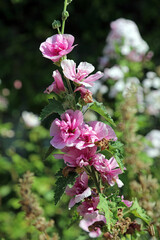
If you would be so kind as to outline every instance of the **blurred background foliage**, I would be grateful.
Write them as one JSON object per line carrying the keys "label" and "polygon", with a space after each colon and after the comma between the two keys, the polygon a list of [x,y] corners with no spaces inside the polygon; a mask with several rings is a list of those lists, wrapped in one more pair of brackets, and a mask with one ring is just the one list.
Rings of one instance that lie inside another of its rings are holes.
{"label": "blurred background foliage", "polygon": [[[19,203],[20,199],[19,193],[18,180],[27,170],[33,171],[36,177],[33,185],[33,189],[44,211],[46,218],[55,220],[55,228],[48,231],[58,232],[60,239],[67,240],[78,239],[80,230],[74,226],[67,230],[68,222],[73,212],[66,211],[69,199],[66,195],[57,207],[54,206],[53,197],[53,189],[55,181],[55,174],[62,166],[62,162],[56,160],[51,156],[45,161],[43,161],[45,153],[49,145],[49,122],[45,122],[45,126],[27,127],[24,123],[21,116],[22,111],[26,110],[39,114],[42,108],[47,102],[47,96],[43,94],[44,89],[52,82],[52,72],[55,68],[51,61],[43,58],[39,49],[39,45],[48,37],[56,33],[50,26],[54,19],[60,19],[63,6],[63,1],[49,0],[2,0],[0,3],[0,14],[1,18],[0,25],[1,33],[0,44],[1,48],[0,61],[0,160],[0,175],[1,179],[0,186],[0,239],[11,240],[38,239],[38,232],[33,227],[29,227],[25,219]],[[105,41],[110,29],[110,22],[121,17],[135,21],[139,28],[141,34],[154,53],[153,61],[158,65],[160,61],[160,43],[159,39],[160,33],[159,0],[146,1],[144,0],[139,1],[137,0],[130,2],[126,0],[117,1],[117,0],[108,1],[104,0],[82,0],[78,1],[74,0],[69,7],[70,16],[66,24],[66,28],[65,32],[75,36],[75,43],[78,45],[70,55],[77,63],[81,61],[87,61],[97,66],[99,57],[101,56]],[[18,89],[15,85],[15,80],[20,80],[23,86]],[[157,170],[155,174],[158,175]]]}

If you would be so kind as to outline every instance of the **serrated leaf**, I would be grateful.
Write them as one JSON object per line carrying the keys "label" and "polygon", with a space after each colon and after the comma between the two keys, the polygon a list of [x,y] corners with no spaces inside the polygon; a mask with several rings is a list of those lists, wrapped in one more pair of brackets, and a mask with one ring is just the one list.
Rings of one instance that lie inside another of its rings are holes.
{"label": "serrated leaf", "polygon": [[106,222],[109,232],[111,229],[111,219],[113,215],[109,208],[107,199],[101,194],[99,194],[99,203],[97,207],[98,209],[104,212],[106,220]]}
{"label": "serrated leaf", "polygon": [[96,101],[95,101],[89,105],[89,109],[90,109],[98,113],[103,117],[111,124],[114,126],[116,126],[113,120],[109,114],[108,113],[104,105],[103,104]]}
{"label": "serrated leaf", "polygon": [[45,161],[47,159],[54,150],[55,149],[51,144],[50,146],[45,154],[44,159]]}
{"label": "serrated leaf", "polygon": [[56,185],[54,193],[54,199],[55,205],[57,204],[65,191],[66,188],[68,184],[74,184],[75,180],[77,176],[77,173],[73,172],[70,172],[67,177],[64,177],[61,169],[58,173],[58,177],[59,176],[55,184]]}
{"label": "serrated leaf", "polygon": [[137,200],[138,199],[135,199],[130,209],[130,211],[134,216],[139,218],[141,219],[148,224],[149,224],[151,219],[150,218],[146,213],[144,209],[141,208]]}
{"label": "serrated leaf", "polygon": [[109,142],[109,152],[112,153],[112,154],[115,158],[119,166],[123,173],[124,169],[123,158],[123,144],[119,141],[111,141],[113,142]]}
{"label": "serrated leaf", "polygon": [[64,111],[64,110],[62,106],[62,103],[54,99],[49,99],[49,104],[43,108],[41,113],[40,116],[41,121],[42,121],[53,113],[58,113],[60,116]]}

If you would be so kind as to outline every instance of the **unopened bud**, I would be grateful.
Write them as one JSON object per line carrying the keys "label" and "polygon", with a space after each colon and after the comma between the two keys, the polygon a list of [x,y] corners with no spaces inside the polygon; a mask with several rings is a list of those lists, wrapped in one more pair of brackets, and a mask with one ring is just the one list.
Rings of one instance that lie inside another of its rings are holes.
{"label": "unopened bud", "polygon": [[61,22],[58,20],[54,20],[53,24],[52,22],[52,27],[53,29],[57,29],[61,27]]}
{"label": "unopened bud", "polygon": [[70,4],[72,1],[73,0],[67,0],[67,4]]}
{"label": "unopened bud", "polygon": [[62,14],[62,20],[66,20],[69,16],[69,12],[67,11],[63,11]]}

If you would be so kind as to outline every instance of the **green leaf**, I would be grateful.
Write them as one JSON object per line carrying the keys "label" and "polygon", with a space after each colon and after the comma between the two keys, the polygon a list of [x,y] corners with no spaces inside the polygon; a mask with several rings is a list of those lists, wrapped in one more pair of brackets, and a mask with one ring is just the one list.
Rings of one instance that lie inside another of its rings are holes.
{"label": "green leaf", "polygon": [[89,109],[90,109],[98,113],[103,117],[111,124],[114,126],[116,126],[113,120],[109,114],[108,113],[104,105],[103,104],[96,101],[95,101],[89,105]]}
{"label": "green leaf", "polygon": [[116,160],[119,166],[123,173],[124,166],[123,163],[123,153],[124,149],[123,148],[123,144],[119,141],[112,141],[110,142],[109,143],[109,152],[112,153]]}
{"label": "green leaf", "polygon": [[51,144],[50,146],[45,154],[44,159],[45,161],[47,159],[54,150],[55,149]]}
{"label": "green leaf", "polygon": [[149,224],[151,219],[150,218],[146,213],[144,209],[141,208],[137,200],[138,199],[135,199],[130,209],[130,213],[131,213],[136,217],[140,218],[141,219],[148,224]]}
{"label": "green leaf", "polygon": [[111,224],[112,220],[111,219],[113,215],[113,214],[110,210],[109,208],[107,199],[101,194],[99,194],[99,196],[100,200],[98,205],[97,208],[102,211],[104,212],[106,220],[107,225],[109,232],[111,229]]}
{"label": "green leaf", "polygon": [[64,110],[62,106],[62,103],[54,99],[49,99],[49,104],[43,108],[41,113],[40,115],[41,121],[42,121],[49,116],[54,113],[58,113],[60,116],[64,111]]}
{"label": "green leaf", "polygon": [[73,172],[70,172],[67,177],[64,177],[62,172],[62,168],[57,174],[59,176],[55,184],[56,184],[55,190],[54,193],[54,200],[55,204],[57,204],[62,196],[68,184],[74,184],[75,180],[77,176],[77,173]]}

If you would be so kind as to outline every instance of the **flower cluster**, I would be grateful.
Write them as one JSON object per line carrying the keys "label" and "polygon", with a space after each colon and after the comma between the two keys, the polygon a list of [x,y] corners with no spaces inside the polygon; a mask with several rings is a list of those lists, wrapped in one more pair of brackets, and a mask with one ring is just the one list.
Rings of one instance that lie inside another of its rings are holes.
{"label": "flower cluster", "polygon": [[[138,62],[145,58],[149,60],[152,56],[152,52],[148,52],[149,48],[148,44],[141,38],[137,25],[133,21],[126,19],[121,18],[111,22],[111,30],[106,40],[107,45],[106,46],[103,51],[105,56],[101,58],[101,62],[100,64],[103,68],[109,60],[111,58],[117,58],[117,54],[120,54],[124,56],[128,59],[132,61]],[[115,45],[119,47],[119,53],[117,53],[115,49]]]}
{"label": "flower cluster", "polygon": [[[110,142],[116,142],[117,138],[115,133],[111,126],[99,121],[93,121],[85,122],[82,109],[80,109],[74,105],[74,108],[66,108],[59,118],[54,119],[50,127],[51,145],[55,148],[61,150],[61,154],[54,154],[56,159],[63,159],[69,170],[69,172],[79,172],[79,175],[72,187],[67,186],[65,191],[71,198],[69,205],[69,209],[78,204],[77,212],[84,218],[80,222],[80,227],[89,233],[90,237],[98,237],[101,233],[101,228],[105,225],[107,220],[103,214],[99,212],[98,208],[99,200],[99,193],[101,193],[101,189],[100,182],[110,186],[117,184],[119,188],[123,186],[123,184],[119,177],[122,172],[116,160],[113,156],[108,159],[100,152],[108,148]],[[64,76],[57,70],[53,72],[54,82],[43,92],[49,94],[53,92],[58,95],[63,102],[64,95],[69,93],[74,96],[78,91],[83,101],[83,105],[85,105],[92,102],[92,93],[87,87],[93,87],[95,81],[101,78],[104,74],[99,71],[94,74],[90,74],[94,71],[94,67],[92,64],[85,62],[81,62],[76,68],[76,63],[72,60],[66,58],[66,56],[73,48],[74,37],[68,34],[57,34],[48,38],[45,42],[41,44],[40,49],[44,57],[48,58],[54,62],[57,66],[61,67]],[[95,181],[96,188],[91,188],[89,184],[89,180]],[[128,206],[123,197],[120,201]],[[65,79],[66,85],[64,82]]]}

